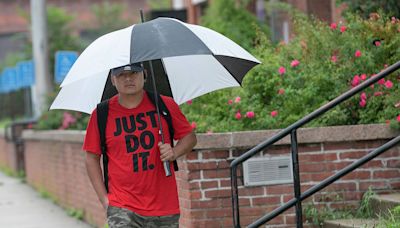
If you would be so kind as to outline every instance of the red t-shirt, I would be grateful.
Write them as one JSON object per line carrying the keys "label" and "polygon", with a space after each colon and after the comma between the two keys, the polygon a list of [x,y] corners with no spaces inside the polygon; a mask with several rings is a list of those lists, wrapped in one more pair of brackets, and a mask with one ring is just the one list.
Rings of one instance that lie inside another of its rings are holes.
{"label": "red t-shirt", "polygon": [[[157,143],[161,141],[161,136],[158,135],[159,127],[157,114],[154,106],[145,92],[142,100],[136,108],[128,109],[119,104],[117,95],[111,98],[109,102],[109,110],[106,128],[106,138],[108,161],[109,191],[108,195],[109,205],[128,209],[140,215],[147,216],[160,216],[176,214],[180,214],[178,197],[175,176],[172,161],[170,164],[172,176],[166,178]],[[191,126],[180,110],[177,104],[169,97],[161,96],[171,114],[174,130],[174,138],[178,140],[189,134],[192,130]],[[83,147],[83,150],[96,154],[101,155],[100,140],[97,122],[97,115],[96,110],[94,110],[89,121]],[[166,143],[170,142],[168,131],[168,125],[164,118],[161,117],[162,125]]]}

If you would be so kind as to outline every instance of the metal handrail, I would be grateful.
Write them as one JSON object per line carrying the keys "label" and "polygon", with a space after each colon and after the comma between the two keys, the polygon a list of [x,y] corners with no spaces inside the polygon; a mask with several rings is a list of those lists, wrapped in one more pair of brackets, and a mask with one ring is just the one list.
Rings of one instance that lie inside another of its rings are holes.
{"label": "metal handrail", "polygon": [[[302,126],[313,120],[356,94],[366,88],[400,68],[400,60],[364,82],[339,96],[301,119],[288,127],[282,130],[275,135],[259,144],[232,161],[230,165],[231,173],[232,206],[234,227],[240,228],[239,208],[238,184],[237,181],[237,167],[251,157],[275,143],[290,134],[292,139],[292,156],[294,164],[293,166],[295,183],[295,194],[296,198],[291,200],[272,212],[273,216],[265,215],[254,223],[249,226],[260,225],[272,219],[296,204],[296,214],[298,227],[302,227],[301,223],[301,217],[299,217],[299,212],[301,216],[301,201],[306,198],[315,193],[310,191],[312,189],[317,189],[319,190],[340,178],[339,174],[348,167],[343,169],[333,176],[328,178],[319,184],[310,189],[303,194],[299,195],[300,189],[300,183],[298,170],[297,157],[297,141],[296,130]],[[328,179],[333,180],[321,188],[318,187]],[[392,147],[394,142],[398,143],[398,140],[388,142]],[[358,162],[352,164],[358,164]],[[360,166],[360,165],[354,168],[354,169]]]}

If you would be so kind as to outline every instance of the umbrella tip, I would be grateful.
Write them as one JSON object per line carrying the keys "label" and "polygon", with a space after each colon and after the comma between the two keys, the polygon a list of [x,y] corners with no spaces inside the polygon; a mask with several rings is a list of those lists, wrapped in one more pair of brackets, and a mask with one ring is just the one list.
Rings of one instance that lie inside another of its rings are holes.
{"label": "umbrella tip", "polygon": [[143,24],[144,20],[143,11],[141,8],[140,10],[141,21]]}

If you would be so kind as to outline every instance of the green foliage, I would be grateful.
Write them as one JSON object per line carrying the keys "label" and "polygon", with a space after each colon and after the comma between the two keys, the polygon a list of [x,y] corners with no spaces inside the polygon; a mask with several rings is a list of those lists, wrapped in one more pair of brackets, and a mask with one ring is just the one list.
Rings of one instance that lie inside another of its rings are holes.
{"label": "green foliage", "polygon": [[82,46],[87,46],[93,41],[99,37],[105,34],[128,26],[130,22],[122,18],[123,12],[125,6],[121,4],[115,3],[111,3],[108,1],[104,1],[103,3],[97,4],[92,7],[92,11],[96,19],[97,25],[95,28],[88,29],[84,32],[85,36],[82,42]]}
{"label": "green foliage", "polygon": [[371,189],[373,188],[369,187],[368,191],[364,193],[362,200],[360,203],[360,205],[356,212],[355,216],[358,218],[370,218],[374,217],[374,210],[372,207],[371,202],[371,198],[377,194]]}
{"label": "green foliage", "polygon": [[0,129],[4,129],[7,125],[11,123],[13,121],[9,118],[4,118],[0,120]]}
{"label": "green foliage", "polygon": [[[391,65],[400,59],[400,22],[384,15],[364,20],[355,15],[349,15],[346,23],[341,23],[335,27],[314,19],[310,19],[303,15],[294,13],[294,27],[296,35],[289,44],[281,43],[273,45],[264,33],[256,29],[257,38],[255,42],[256,46],[252,52],[262,63],[250,72],[245,78],[243,84],[243,90],[226,90],[195,99],[192,105],[183,105],[182,109],[190,121],[197,122],[197,132],[248,130],[282,128],[286,127],[352,88],[354,78],[369,78],[378,73],[387,65]],[[378,84],[364,90],[365,95],[357,95],[309,124],[308,126],[320,126],[343,125],[375,123],[390,123],[394,127],[399,127],[398,117],[399,113],[398,109],[400,98],[397,74],[393,73],[386,77],[384,83]],[[241,101],[232,105],[227,105],[228,99],[233,99],[237,96],[241,96]],[[255,118],[246,118],[245,114],[251,110],[255,113]],[[238,120],[234,117],[238,111],[243,117]],[[285,73],[279,74],[280,67],[285,68]],[[365,106],[359,105],[362,100],[366,101]],[[361,56],[356,56],[357,49],[361,52]],[[359,79],[359,83],[365,80]]]}
{"label": "green foliage", "polygon": [[169,0],[148,0],[147,2],[150,8],[150,9],[155,10],[161,10],[170,9],[171,7],[171,1]]}
{"label": "green foliage", "polygon": [[21,180],[21,182],[25,182],[25,176],[26,178],[25,172],[21,170],[17,172],[7,166],[3,165],[0,164],[0,171],[7,175],[7,176],[14,177],[15,177]]}
{"label": "green foliage", "polygon": [[72,217],[79,220],[83,220],[84,216],[84,211],[82,209],[68,208],[67,209],[67,214]]}
{"label": "green foliage", "polygon": [[327,202],[331,201],[336,202],[342,202],[345,206],[341,208],[334,209],[326,206],[318,206],[313,203],[309,203],[305,205],[304,210],[304,214],[306,218],[306,222],[321,227],[324,225],[324,221],[329,220],[343,219],[356,218],[370,218],[374,217],[373,209],[371,205],[371,198],[377,194],[369,187],[368,191],[364,193],[363,197],[360,203],[360,205],[356,210],[350,206],[346,206],[345,202],[341,196],[337,194],[332,199],[328,197],[321,201]]}
{"label": "green foliage", "polygon": [[400,17],[400,1],[396,0],[336,0],[337,4],[344,3],[347,5],[346,9],[343,13],[356,13],[360,15],[365,19],[369,17],[371,13],[375,13],[381,10],[386,14],[390,15],[391,16]]}
{"label": "green foliage", "polygon": [[70,15],[64,10],[60,8],[49,6],[47,9],[48,36],[49,59],[50,59],[49,65],[50,71],[50,75],[52,75],[54,71],[55,57],[55,53],[60,50],[68,50],[79,51],[83,47],[79,43],[79,39],[72,34],[71,23],[74,18],[72,15]]}
{"label": "green foliage", "polygon": [[45,188],[43,186],[39,186],[37,189],[38,192],[41,198],[42,197],[44,199],[50,199],[54,204],[58,204],[59,201],[58,198],[51,193]]}
{"label": "green foliage", "polygon": [[379,217],[379,222],[377,226],[377,228],[396,228],[400,227],[400,206],[397,206],[395,207],[389,211],[388,215],[384,217]]}
{"label": "green foliage", "polygon": [[[86,129],[89,118],[88,114],[78,112],[62,110],[53,110],[44,112],[37,123],[34,128],[39,130],[54,129],[77,129],[79,130]],[[48,95],[48,103],[50,103],[54,100],[60,89],[56,89],[54,92]]]}
{"label": "green foliage", "polygon": [[205,15],[201,18],[201,22],[203,26],[210,28],[217,31],[222,34],[228,37],[246,49],[251,50],[254,46],[254,42],[256,39],[256,30],[258,29],[262,31],[263,33],[268,34],[269,32],[267,27],[258,22],[255,16],[248,12],[245,8],[248,4],[247,1],[240,1],[241,4],[235,4],[235,1],[229,0],[219,0],[213,2],[206,10]]}
{"label": "green foliage", "polygon": [[353,209],[348,207],[337,209],[333,209],[329,207],[323,206],[319,207],[313,203],[308,203],[310,204],[306,204],[303,210],[306,220],[306,224],[312,224],[319,227],[323,227],[324,223],[324,221],[328,220],[343,219],[354,218],[353,213],[354,213]]}

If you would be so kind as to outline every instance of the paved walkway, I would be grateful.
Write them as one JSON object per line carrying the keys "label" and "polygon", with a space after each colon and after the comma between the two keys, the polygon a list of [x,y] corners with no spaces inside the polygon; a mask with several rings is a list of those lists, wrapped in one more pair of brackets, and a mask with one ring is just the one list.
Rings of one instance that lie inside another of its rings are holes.
{"label": "paved walkway", "polygon": [[19,179],[9,177],[0,171],[0,227],[15,228],[90,228],[91,226],[81,221],[79,221],[67,215],[67,213],[60,207],[54,204],[49,200],[42,198],[33,188],[26,184],[22,183]]}

